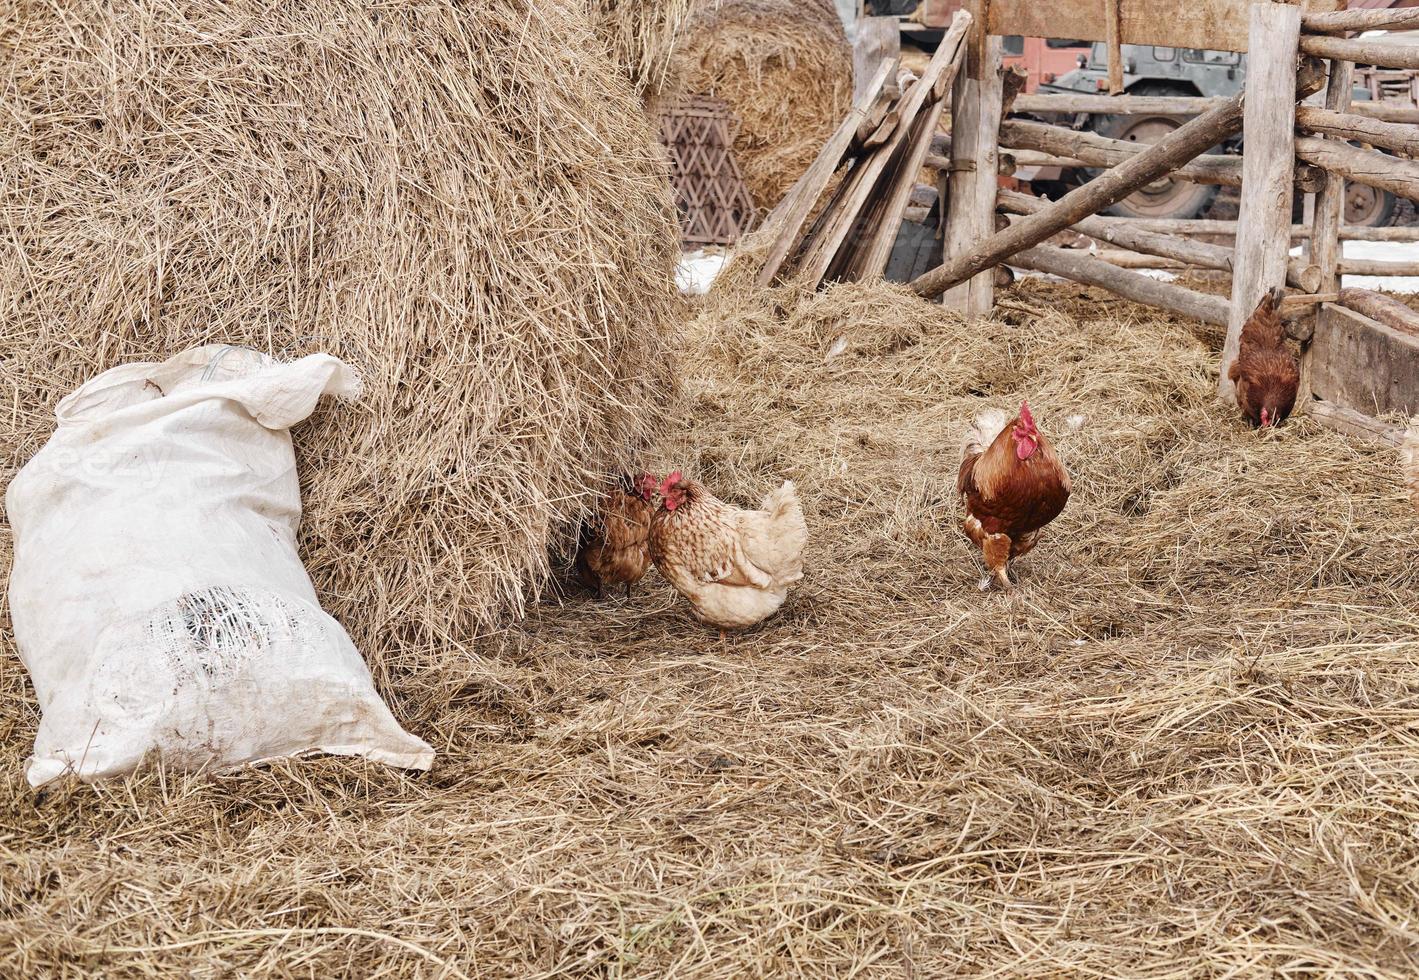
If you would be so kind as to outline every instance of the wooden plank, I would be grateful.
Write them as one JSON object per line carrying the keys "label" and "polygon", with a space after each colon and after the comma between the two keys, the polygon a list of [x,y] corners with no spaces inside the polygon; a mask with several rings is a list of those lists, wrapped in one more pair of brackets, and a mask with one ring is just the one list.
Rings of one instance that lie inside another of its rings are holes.
{"label": "wooden plank", "polygon": [[1419,312],[1392,296],[1362,288],[1348,287],[1340,291],[1338,301],[1340,305],[1364,315],[1401,333],[1419,337]]}
{"label": "wooden plank", "polygon": [[[1146,114],[1197,115],[1225,101],[1219,98],[1176,96],[1114,96],[1078,93],[1037,93],[1019,96],[1014,107],[1018,113],[1036,113],[1130,115]],[[1419,123],[1419,109],[1401,104],[1375,101],[1359,101],[1353,103],[1348,111],[1355,115],[1392,122],[1414,124]]]}
{"label": "wooden plank", "polygon": [[1303,53],[1313,56],[1333,60],[1345,60],[1354,63],[1394,69],[1419,69],[1419,45],[1400,44],[1380,39],[1351,39],[1323,36],[1308,36],[1300,39],[1300,48]]}
{"label": "wooden plank", "polygon": [[1310,402],[1306,412],[1322,425],[1345,435],[1396,446],[1402,445],[1404,434],[1402,428],[1375,419],[1368,415],[1335,404],[1329,401],[1317,399]]}
{"label": "wooden plank", "polygon": [[1122,12],[1122,0],[1103,0],[1105,8],[1105,19],[1106,47],[1108,63],[1107,68],[1108,91],[1112,95],[1121,95],[1123,91],[1124,64],[1121,50]]}
{"label": "wooden plank", "polygon": [[[864,93],[874,82],[880,66],[885,62],[895,66],[900,58],[900,25],[897,17],[865,17],[858,20],[853,45],[854,104],[860,101]],[[889,77],[895,77],[895,70]]]}
{"label": "wooden plank", "polygon": [[1301,159],[1319,166],[1348,180],[1372,186],[1411,200],[1419,201],[1419,163],[1360,148],[1337,140],[1325,140],[1315,137],[1300,137],[1295,139],[1295,155]]}
{"label": "wooden plank", "polygon": [[[1119,39],[1122,43],[1239,51],[1248,50],[1248,0],[1189,0],[1183,4],[1173,0],[1121,0]],[[1108,12],[1102,0],[991,0],[986,23],[991,34],[1052,38],[1071,38],[1108,42]],[[1343,6],[1342,0],[1301,0],[1307,11],[1334,11]]]}
{"label": "wooden plank", "polygon": [[897,111],[899,122],[890,139],[857,162],[805,245],[798,268],[799,273],[816,283],[822,281],[876,189],[878,180],[898,148],[905,140],[917,115],[933,91],[935,84],[950,64],[971,24],[971,17],[966,11],[958,11],[923,76],[903,95]]}
{"label": "wooden plank", "polygon": [[1197,292],[1118,267],[1082,252],[1040,245],[1022,251],[1008,259],[1010,265],[1057,276],[1077,282],[1104,288],[1128,299],[1216,325],[1224,325],[1228,318],[1228,303],[1226,298]]}
{"label": "wooden plank", "polygon": [[904,212],[909,204],[945,105],[945,96],[951,89],[967,51],[964,30],[955,40],[955,50],[944,70],[937,76],[932,94],[934,99],[913,121],[905,139],[900,141],[883,179],[879,182],[875,199],[863,218],[860,235],[855,237],[861,243],[843,277],[851,281],[883,275],[902,224]]}
{"label": "wooden plank", "polygon": [[[1337,177],[1326,183],[1314,197],[1309,254],[1311,260],[1321,272],[1317,290],[1336,291],[1340,284],[1339,262],[1341,255],[1340,230],[1344,214],[1344,179]],[[1329,63],[1328,81],[1324,96],[1326,109],[1340,113],[1350,104],[1353,86],[1353,64],[1342,61],[1333,61]],[[1298,123],[1302,114],[1316,107],[1303,105],[1297,108]]]}
{"label": "wooden plank", "polygon": [[1247,73],[1244,127],[1246,146],[1228,328],[1219,371],[1219,395],[1227,402],[1235,402],[1234,384],[1227,374],[1237,356],[1242,326],[1266,293],[1285,284],[1288,266],[1294,167],[1292,148],[1296,99],[1296,50],[1300,29],[1300,8],[1270,3],[1257,3],[1250,8],[1251,48]]}
{"label": "wooden plank", "polygon": [[1340,406],[1371,415],[1381,415],[1398,412],[1408,415],[1419,414],[1419,337],[1396,330],[1363,314],[1339,305],[1327,305],[1321,308],[1310,350],[1312,389],[1316,395]]}
{"label": "wooden plank", "polygon": [[1419,30],[1419,9],[1409,8],[1348,10],[1332,12],[1305,12],[1302,16],[1302,29],[1311,33],[1338,34],[1376,30]]}
{"label": "wooden plank", "polygon": [[[1000,126],[1000,141],[1003,146],[1014,149],[1026,149],[1086,161],[1090,167],[1112,167],[1136,156],[1150,144],[1107,138],[1094,133],[1023,120],[1009,120]],[[1194,182],[1230,186],[1242,186],[1242,157],[1203,154],[1177,168],[1175,175]]]}
{"label": "wooden plank", "polygon": [[933,297],[1004,260],[1016,252],[1033,245],[1120,200],[1240,130],[1243,116],[1242,98],[1240,94],[1178,128],[1127,161],[1064,196],[1047,209],[1030,216],[989,238],[957,243],[941,267],[915,280],[911,286],[920,296]]}
{"label": "wooden plank", "polygon": [[785,197],[783,205],[771,215],[765,226],[773,242],[758,276],[760,286],[767,286],[778,273],[785,259],[798,241],[804,224],[836,170],[859,125],[876,102],[893,69],[892,64],[883,62],[878,68],[877,73],[811,165]]}
{"label": "wooden plank", "polygon": [[[955,87],[952,104],[952,168],[949,175],[949,207],[945,218],[944,256],[947,263],[968,253],[993,232],[998,168],[998,136],[1003,98],[1002,45],[1000,37],[990,37],[985,44],[985,60]],[[995,277],[987,270],[982,270],[944,295],[943,304],[973,317],[988,314],[993,306]]]}

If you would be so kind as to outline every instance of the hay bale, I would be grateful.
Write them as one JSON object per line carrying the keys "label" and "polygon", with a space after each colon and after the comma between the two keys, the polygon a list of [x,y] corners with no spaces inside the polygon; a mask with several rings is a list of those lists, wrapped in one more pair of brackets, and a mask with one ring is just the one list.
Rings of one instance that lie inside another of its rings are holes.
{"label": "hay bale", "polygon": [[687,92],[714,96],[726,101],[741,121],[734,150],[758,207],[772,209],[813,160],[850,107],[852,91],[852,59],[840,19],[830,4],[797,0],[721,0],[704,5],[692,23],[681,51],[675,55],[681,87]]}
{"label": "hay bale", "polygon": [[680,79],[673,72],[678,67],[674,56],[692,16],[698,9],[716,0],[591,0],[591,13],[596,32],[609,48],[613,59],[626,71],[637,91],[645,99],[654,99],[660,92],[676,88]]}
{"label": "hay bale", "polygon": [[600,50],[575,0],[361,4],[355,0],[199,2],[176,9],[155,0],[35,6],[0,29],[0,47],[13,53],[0,82],[0,200],[9,244],[0,253],[0,302],[8,352],[3,370],[16,395],[4,449],[19,464],[47,437],[54,401],[83,379],[120,362],[162,357],[213,340],[252,346],[285,357],[326,349],[360,368],[367,386],[360,405],[329,410],[297,434],[306,502],[303,553],[324,601],[367,652],[458,641],[519,611],[538,593],[549,571],[549,550],[565,549],[608,471],[628,464],[657,425],[669,375],[664,333],[678,304],[671,285],[677,240],[662,156],[626,82]]}

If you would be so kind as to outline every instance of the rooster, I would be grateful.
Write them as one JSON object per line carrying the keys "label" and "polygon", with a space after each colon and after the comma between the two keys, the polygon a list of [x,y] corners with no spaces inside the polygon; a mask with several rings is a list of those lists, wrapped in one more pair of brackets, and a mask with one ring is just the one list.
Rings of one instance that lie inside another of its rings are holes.
{"label": "rooster", "polygon": [[674,471],[660,484],[661,503],[651,521],[650,554],[661,574],[691,603],[698,618],[722,630],[752,626],[775,613],[785,601],[788,586],[802,578],[807,529],[798,496],[791,480],[767,496],[757,511],[735,509],[716,498],[701,484]]}
{"label": "rooster", "polygon": [[1286,346],[1279,305],[1283,290],[1274,289],[1264,297],[1243,326],[1238,354],[1229,371],[1229,378],[1235,383],[1237,404],[1252,427],[1278,427],[1291,413],[1296,399],[1300,378],[1299,364]]}
{"label": "rooster", "polygon": [[648,538],[656,480],[649,474],[642,474],[637,481],[623,475],[604,501],[595,520],[583,527],[575,561],[577,578],[600,599],[608,586],[623,585],[628,599],[633,586],[645,573],[649,565]]}
{"label": "rooster", "polygon": [[956,485],[965,506],[964,534],[981,550],[990,574],[979,585],[983,591],[990,587],[991,577],[1005,590],[1013,588],[1008,573],[1009,561],[1030,551],[1038,542],[1042,528],[1062,512],[1071,492],[1071,479],[1046,438],[1038,430],[1026,402],[1022,404],[1017,418],[1007,421],[1006,413],[996,408],[979,414],[963,439],[963,457]]}

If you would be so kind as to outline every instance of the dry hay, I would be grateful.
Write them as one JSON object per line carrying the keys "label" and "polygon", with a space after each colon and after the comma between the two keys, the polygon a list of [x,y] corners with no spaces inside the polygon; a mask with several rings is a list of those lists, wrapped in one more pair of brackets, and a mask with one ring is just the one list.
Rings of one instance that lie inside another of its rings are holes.
{"label": "dry hay", "polygon": [[608,46],[615,61],[624,68],[642,98],[654,99],[660,91],[677,87],[678,79],[672,72],[677,48],[683,41],[685,29],[696,9],[717,0],[590,0],[593,23],[597,33]]}
{"label": "dry hay", "polygon": [[624,464],[657,426],[670,375],[662,334],[680,306],[670,284],[677,243],[662,156],[620,73],[601,55],[578,2],[362,3],[346,0],[174,4],[161,0],[81,3],[28,5],[23,18],[0,19],[0,30],[15,53],[0,76],[0,207],[8,245],[0,251],[0,316],[11,411],[4,445],[12,465],[25,461],[52,428],[52,404],[82,379],[119,362],[157,357],[212,340],[246,344],[287,357],[327,349],[360,368],[367,384],[362,404],[327,412],[298,435],[305,491],[304,554],[325,602],[367,652],[439,648],[438,655],[538,596],[552,551],[563,547],[609,471]]}
{"label": "dry hay", "polygon": [[[1088,291],[1025,283],[1008,293],[996,322],[971,327],[895,288],[863,285],[711,299],[684,337],[686,401],[657,465],[683,465],[741,503],[792,476],[811,513],[808,576],[779,617],[722,645],[658,579],[627,603],[572,598],[542,607],[519,629],[399,683],[400,701],[420,708],[413,727],[443,753],[430,774],[413,778],[347,761],[323,760],[201,779],[151,773],[122,784],[54,792],[32,803],[18,770],[36,719],[27,688],[7,659],[0,883],[6,914],[0,972],[29,976],[104,971],[111,975],[689,976],[1414,976],[1419,967],[1419,522],[1406,504],[1393,450],[1351,443],[1303,419],[1258,436],[1213,404],[1215,353],[1187,323]],[[980,564],[956,529],[955,476],[959,427],[981,406],[1013,407],[1026,395],[1073,470],[1076,496],[1039,549],[1021,562],[1015,595],[977,593]]]}
{"label": "dry hay", "polygon": [[852,91],[852,61],[840,21],[831,3],[810,3],[803,0],[706,0],[687,30],[670,72],[684,92],[714,96],[725,101],[740,121],[734,152],[757,206],[771,209],[809,166],[850,107]]}

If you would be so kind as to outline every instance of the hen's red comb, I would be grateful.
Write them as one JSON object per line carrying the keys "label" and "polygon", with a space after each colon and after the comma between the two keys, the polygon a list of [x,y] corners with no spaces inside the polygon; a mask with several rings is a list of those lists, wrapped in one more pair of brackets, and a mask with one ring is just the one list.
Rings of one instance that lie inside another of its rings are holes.
{"label": "hen's red comb", "polygon": [[1033,429],[1035,425],[1032,415],[1029,409],[1027,401],[1022,401],[1019,417],[1025,424],[1028,428]]}
{"label": "hen's red comb", "polygon": [[683,474],[679,471],[673,471],[660,483],[660,492],[663,497],[667,492],[681,481]]}

